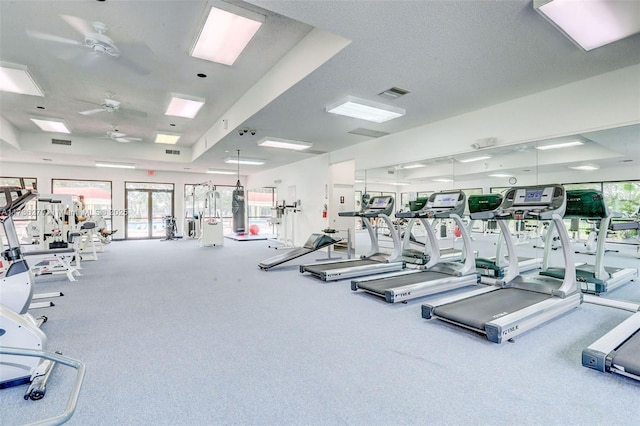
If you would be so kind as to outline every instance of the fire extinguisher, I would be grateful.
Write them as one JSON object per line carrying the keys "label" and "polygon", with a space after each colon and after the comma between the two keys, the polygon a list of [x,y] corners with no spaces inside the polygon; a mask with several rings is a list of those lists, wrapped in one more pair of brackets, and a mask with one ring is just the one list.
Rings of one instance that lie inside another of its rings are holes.
{"label": "fire extinguisher", "polygon": [[322,218],[327,218],[327,212],[328,208],[327,204],[324,204],[324,206],[322,212]]}

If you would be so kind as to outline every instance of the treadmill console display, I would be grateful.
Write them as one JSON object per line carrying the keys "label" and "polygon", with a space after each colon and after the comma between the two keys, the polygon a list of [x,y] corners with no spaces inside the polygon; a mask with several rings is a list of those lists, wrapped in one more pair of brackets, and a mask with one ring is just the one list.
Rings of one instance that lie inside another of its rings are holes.
{"label": "treadmill console display", "polygon": [[376,217],[383,214],[388,216],[392,214],[394,206],[394,198],[391,196],[375,196],[371,197],[365,209],[361,211],[338,212],[338,216],[345,217]]}
{"label": "treadmill console display", "polygon": [[424,208],[421,212],[423,216],[434,218],[448,218],[452,214],[463,215],[466,201],[466,195],[461,191],[457,191],[453,192],[449,191],[432,194]]}
{"label": "treadmill console display", "polygon": [[526,187],[512,188],[507,190],[502,204],[500,208],[502,217],[508,216],[517,219],[551,219],[552,214],[564,215],[566,207],[566,193],[564,189],[561,185],[545,185],[547,186]]}
{"label": "treadmill console display", "polygon": [[525,202],[528,203],[532,203],[540,202],[542,199],[542,191],[538,190],[526,190],[525,195]]}
{"label": "treadmill console display", "polygon": [[448,193],[440,194],[435,194],[435,196],[431,206],[432,208],[445,209],[454,208],[459,197],[459,193],[452,194]]}
{"label": "treadmill console display", "polygon": [[446,192],[440,192],[432,194],[422,209],[417,211],[403,212],[398,212],[394,215],[398,218],[449,218],[453,213],[459,216],[463,216],[466,202],[466,195],[461,191],[450,191]]}
{"label": "treadmill console display", "polygon": [[368,206],[369,209],[385,209],[390,205],[391,201],[391,197],[387,196],[385,197],[375,197],[371,198],[371,199]]}

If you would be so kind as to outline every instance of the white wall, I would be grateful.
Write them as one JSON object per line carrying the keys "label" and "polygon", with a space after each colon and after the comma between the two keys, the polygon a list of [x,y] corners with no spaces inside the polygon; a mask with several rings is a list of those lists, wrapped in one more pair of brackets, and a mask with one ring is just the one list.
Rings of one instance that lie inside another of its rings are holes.
{"label": "white wall", "polygon": [[[184,185],[201,183],[210,181],[217,185],[230,185],[235,186],[237,176],[169,172],[163,171],[157,171],[152,175],[148,175],[147,170],[114,169],[106,168],[61,166],[45,164],[41,165],[3,162],[0,167],[0,176],[9,177],[37,177],[38,191],[42,193],[52,193],[51,183],[53,179],[103,180],[112,182],[112,210],[117,211],[124,211],[125,205],[125,182],[173,183],[175,200],[174,209],[174,214],[177,219],[178,234],[183,235],[183,221],[185,209],[184,202]],[[112,228],[124,230],[124,216],[113,216]],[[120,238],[124,238],[124,232],[116,235]],[[247,177],[241,176],[241,182],[245,182]]]}
{"label": "white wall", "polygon": [[[323,154],[290,165],[250,175],[246,183],[246,188],[275,187],[278,201],[285,200],[287,203],[300,200],[302,212],[296,213],[294,233],[295,237],[294,245],[301,246],[312,233],[317,233],[328,226],[328,220],[321,217],[324,205],[328,203],[329,167],[327,154]],[[295,186],[296,200],[291,200],[289,196],[289,188]]]}
{"label": "white wall", "polygon": [[330,153],[330,163],[338,162],[355,158],[357,170],[364,170],[423,159],[433,158],[473,151],[470,146],[478,139],[496,137],[501,145],[509,145],[558,137],[640,123],[640,65],[636,65],[482,109],[369,141]]}

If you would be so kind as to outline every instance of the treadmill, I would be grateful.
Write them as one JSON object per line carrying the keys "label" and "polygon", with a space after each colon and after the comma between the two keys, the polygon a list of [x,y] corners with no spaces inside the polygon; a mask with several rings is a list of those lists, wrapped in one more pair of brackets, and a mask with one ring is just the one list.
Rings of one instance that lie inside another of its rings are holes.
{"label": "treadmill", "polygon": [[[338,215],[342,217],[361,217],[371,240],[371,249],[369,253],[359,258],[335,261],[329,261],[300,265],[300,273],[308,272],[313,276],[324,281],[332,281],[374,274],[399,271],[405,268],[406,264],[402,259],[400,238],[389,216],[393,213],[394,201],[393,196],[373,196],[369,201],[365,209],[361,211],[345,212],[339,212]],[[379,218],[387,224],[395,247],[390,255],[380,252],[377,233],[370,221],[371,218]]]}
{"label": "treadmill", "polygon": [[[638,278],[638,270],[634,268],[609,267],[604,265],[605,255],[606,234],[610,227],[618,229],[634,225],[627,225],[632,222],[610,225],[612,217],[605,203],[603,195],[600,191],[588,189],[589,190],[567,190],[567,204],[565,218],[591,219],[600,221],[595,258],[595,264],[584,264],[576,267],[576,277],[583,292],[597,295],[614,289]],[[545,241],[545,249],[543,259],[543,269],[540,274],[562,279],[564,275],[564,267],[548,267],[550,251],[546,249],[547,245]],[[553,229],[551,225],[547,235],[553,235]]]}
{"label": "treadmill", "polygon": [[[501,343],[561,315],[579,306],[584,301],[575,277],[574,254],[570,247],[570,240],[562,219],[566,206],[566,192],[561,185],[538,186],[509,188],[506,192],[502,204],[495,211],[482,213],[485,219],[496,219],[506,240],[509,257],[509,269],[505,277],[493,286],[488,286],[453,296],[439,298],[422,305],[422,317],[426,319],[436,318],[483,334],[492,342]],[[566,270],[563,280],[536,274],[520,275],[515,250],[515,245],[506,223],[507,219],[527,219],[552,220],[557,227],[561,242]]]}
{"label": "treadmill", "polygon": [[[619,374],[636,380],[640,380],[640,333],[640,304],[585,295],[585,303],[592,303],[604,306],[630,311],[634,314],[582,351],[582,365],[599,371]],[[624,229],[640,229],[640,220],[629,224],[635,224],[633,228],[628,227]]]}
{"label": "treadmill", "polygon": [[383,277],[376,277],[354,280],[350,283],[353,291],[362,290],[366,292],[383,298],[389,303],[403,302],[416,298],[471,285],[477,284],[478,280],[470,238],[460,216],[464,212],[466,200],[465,192],[459,191],[444,191],[432,194],[423,209],[413,212],[396,213],[396,217],[418,219],[423,220],[427,218],[450,218],[454,220],[461,230],[466,256],[464,263],[451,261],[440,261],[438,241],[431,226],[424,226],[427,231],[432,255],[423,269],[415,269],[392,274],[387,274]]}
{"label": "treadmill", "polygon": [[323,248],[328,247],[341,241],[341,239],[335,239],[325,234],[315,233],[310,236],[302,247],[298,247],[286,252],[269,258],[262,261],[258,264],[259,268],[263,270],[268,270],[274,267],[307,254],[314,252]]}
{"label": "treadmill", "polygon": [[[504,250],[505,238],[501,230],[496,245],[496,253],[495,257],[477,257],[475,260],[477,270],[480,276],[480,281],[485,284],[495,284],[496,280],[504,278],[505,274],[508,270],[508,265],[509,257],[504,255]],[[496,210],[504,200],[501,194],[484,194],[482,195],[470,195],[468,201],[471,220],[482,219],[484,216],[479,213]],[[541,262],[536,258],[532,258],[521,256],[517,256],[519,272],[524,272],[535,269],[540,267]]]}

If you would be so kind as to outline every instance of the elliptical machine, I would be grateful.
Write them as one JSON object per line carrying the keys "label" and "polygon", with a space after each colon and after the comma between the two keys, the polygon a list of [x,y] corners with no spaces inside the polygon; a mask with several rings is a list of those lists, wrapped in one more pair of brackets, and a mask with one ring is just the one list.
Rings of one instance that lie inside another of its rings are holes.
{"label": "elliptical machine", "polygon": [[[27,311],[32,301],[34,276],[21,252],[19,241],[13,220],[13,215],[23,209],[26,203],[37,196],[36,192],[15,187],[1,187],[0,192],[0,221],[4,227],[8,248],[1,255],[11,264],[0,280],[0,348],[17,348],[41,351],[46,350],[47,340],[46,336],[39,328],[42,323],[46,322],[46,317],[35,318]],[[39,357],[10,355],[1,355],[0,360],[0,389],[21,384],[31,383],[25,395],[25,399],[39,400],[44,396],[46,383],[54,365],[53,361]]]}

